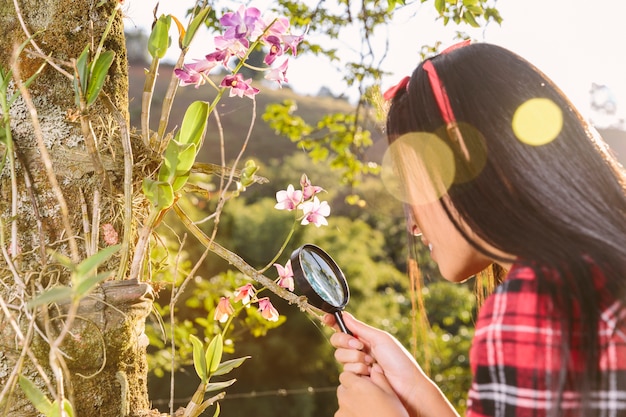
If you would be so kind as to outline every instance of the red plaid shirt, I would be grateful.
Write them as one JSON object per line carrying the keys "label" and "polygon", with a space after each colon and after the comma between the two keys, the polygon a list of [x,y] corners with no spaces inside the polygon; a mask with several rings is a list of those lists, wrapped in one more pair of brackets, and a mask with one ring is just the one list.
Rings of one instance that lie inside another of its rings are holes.
{"label": "red plaid shirt", "polygon": [[[474,339],[470,353],[470,360],[474,377],[469,394],[467,417],[491,416],[496,417],[541,417],[555,415],[551,411],[558,401],[549,381],[557,381],[561,367],[560,326],[558,320],[551,311],[551,302],[549,296],[538,291],[535,272],[529,267],[515,265],[509,273],[506,279],[486,301],[479,313]],[[603,312],[598,327],[600,347],[601,390],[595,390],[591,393],[592,415],[598,417],[626,417],[626,310],[619,301],[608,302]],[[575,415],[581,404],[581,394],[566,387],[560,403],[561,415]],[[581,353],[574,345],[571,349],[572,364],[581,363]],[[569,374],[575,378],[578,369],[572,369]]]}

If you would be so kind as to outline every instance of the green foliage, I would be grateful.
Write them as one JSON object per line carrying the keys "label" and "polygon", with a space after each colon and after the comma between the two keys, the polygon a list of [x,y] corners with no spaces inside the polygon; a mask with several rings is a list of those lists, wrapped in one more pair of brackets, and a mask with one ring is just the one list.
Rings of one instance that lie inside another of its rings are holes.
{"label": "green foliage", "polygon": [[52,287],[42,292],[27,303],[30,308],[34,308],[43,305],[65,301],[69,298],[74,302],[76,302],[90,294],[93,289],[100,283],[111,276],[114,272],[112,271],[97,273],[97,268],[105,262],[120,249],[121,245],[114,245],[101,250],[84,260],[78,264],[74,264],[69,258],[53,251],[52,254],[59,263],[71,271],[71,286],[60,286]]}
{"label": "green foliage", "polygon": [[181,48],[188,48],[196,34],[198,29],[206,22],[210,12],[212,8],[208,7],[204,7],[204,8],[198,11],[189,25],[189,26],[184,34],[181,44]]}
{"label": "green foliage", "polygon": [[27,397],[33,404],[38,411],[47,417],[60,417],[64,416],[71,417],[75,415],[72,405],[68,399],[63,399],[61,407],[57,401],[51,402],[41,390],[29,379],[23,375],[19,375],[19,383],[21,388]]}
{"label": "green foliage", "polygon": [[377,171],[377,167],[371,164],[365,163],[360,159],[365,149],[372,145],[371,133],[361,127],[357,114],[350,114],[342,113],[328,114],[322,118],[314,125],[309,124],[301,117],[293,114],[296,108],[294,101],[287,100],[282,103],[269,105],[263,115],[263,119],[279,134],[287,137],[300,148],[306,151],[315,162],[329,161],[329,167],[343,171],[342,179],[346,184],[355,185],[363,175]]}
{"label": "green foliage", "polygon": [[142,189],[144,194],[158,211],[169,208],[175,202],[175,193],[182,189],[188,180],[190,171],[193,165],[205,134],[209,109],[208,103],[201,101],[195,101],[186,110],[182,125],[175,138],[169,141],[163,156],[163,162],[158,172],[158,181],[147,177],[143,180]]}
{"label": "green foliage", "polygon": [[170,45],[169,31],[171,24],[171,16],[167,15],[161,15],[155,23],[148,41],[148,50],[153,59],[160,59],[164,57]]}

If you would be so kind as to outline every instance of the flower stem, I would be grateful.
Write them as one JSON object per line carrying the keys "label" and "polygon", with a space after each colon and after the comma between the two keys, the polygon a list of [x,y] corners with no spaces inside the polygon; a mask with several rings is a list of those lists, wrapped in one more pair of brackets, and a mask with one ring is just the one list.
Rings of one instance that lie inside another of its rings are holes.
{"label": "flower stem", "polygon": [[277,252],[273,259],[263,268],[259,271],[259,273],[263,273],[273,265],[278,259],[282,254],[286,247],[288,243],[291,239],[295,230],[297,219],[295,219],[293,224],[289,233],[285,239],[281,247]]}

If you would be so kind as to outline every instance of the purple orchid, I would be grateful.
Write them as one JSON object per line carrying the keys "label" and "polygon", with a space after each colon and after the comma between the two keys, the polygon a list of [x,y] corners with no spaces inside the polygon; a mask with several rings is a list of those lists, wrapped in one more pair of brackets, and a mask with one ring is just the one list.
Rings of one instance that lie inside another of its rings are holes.
{"label": "purple orchid", "polygon": [[259,9],[253,7],[247,8],[242,4],[237,11],[224,14],[220,20],[220,24],[227,28],[224,37],[242,39],[259,36],[263,29],[264,24],[261,18],[261,13]]}

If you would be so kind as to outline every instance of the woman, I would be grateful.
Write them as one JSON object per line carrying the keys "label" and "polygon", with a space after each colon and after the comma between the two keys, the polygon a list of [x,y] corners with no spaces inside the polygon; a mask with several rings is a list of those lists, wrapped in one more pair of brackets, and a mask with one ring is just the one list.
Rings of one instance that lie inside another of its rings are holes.
{"label": "woman", "polygon": [[[488,44],[460,44],[419,65],[412,75],[386,94],[391,101],[387,122],[391,159],[401,184],[395,190],[409,207],[409,227],[429,248],[445,279],[458,283],[488,267],[506,271],[501,283],[480,309],[470,356],[473,380],[468,397],[467,416],[626,416],[626,178],[621,168],[560,90],[534,66],[506,49]],[[343,368],[337,393],[340,408],[335,417],[450,416],[457,415],[442,393],[391,335],[373,328],[346,314],[346,324],[355,336],[337,332],[330,337]],[[334,319],[327,315],[325,322],[334,326]]]}

